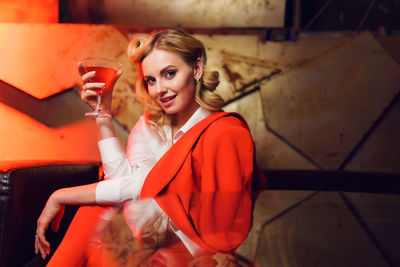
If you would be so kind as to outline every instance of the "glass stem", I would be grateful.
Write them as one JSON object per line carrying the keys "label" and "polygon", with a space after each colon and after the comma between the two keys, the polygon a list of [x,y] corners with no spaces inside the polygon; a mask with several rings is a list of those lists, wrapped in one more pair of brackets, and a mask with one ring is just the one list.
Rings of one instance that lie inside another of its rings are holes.
{"label": "glass stem", "polygon": [[100,108],[102,93],[100,92],[98,92],[97,97],[97,105],[96,110],[101,112],[101,108]]}

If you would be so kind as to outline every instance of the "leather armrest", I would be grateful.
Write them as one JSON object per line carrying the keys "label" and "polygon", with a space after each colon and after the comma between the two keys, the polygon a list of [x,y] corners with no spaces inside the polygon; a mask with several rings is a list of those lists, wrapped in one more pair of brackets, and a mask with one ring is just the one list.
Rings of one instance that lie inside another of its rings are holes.
{"label": "leather armrest", "polygon": [[[98,181],[99,177],[98,164],[71,164],[69,165],[52,165],[32,167],[11,170],[5,173],[0,173],[0,257],[0,266],[21,266],[30,259],[34,257],[34,237],[36,229],[36,222],[47,200],[51,193],[60,188],[92,183]],[[62,238],[76,210],[74,207],[67,207],[59,232],[55,237],[48,236],[52,243],[52,249],[56,247]]]}

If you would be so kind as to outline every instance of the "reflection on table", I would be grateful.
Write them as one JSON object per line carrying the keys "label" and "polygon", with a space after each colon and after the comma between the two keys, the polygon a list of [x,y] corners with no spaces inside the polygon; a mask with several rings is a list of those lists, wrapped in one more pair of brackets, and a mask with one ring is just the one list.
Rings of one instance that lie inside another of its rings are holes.
{"label": "reflection on table", "polygon": [[102,220],[97,227],[96,235],[90,243],[89,263],[93,259],[98,265],[99,260],[108,266],[112,265],[119,266],[240,266],[240,260],[234,252],[246,238],[252,225],[253,196],[249,192],[242,191],[238,192],[219,192],[192,194],[169,194],[154,198],[127,202],[122,206],[111,208],[102,216]]}
{"label": "reflection on table", "polygon": [[[89,266],[276,266],[399,266],[400,260],[396,244],[400,241],[399,226],[400,195],[353,192],[295,190],[266,190],[252,196],[245,192],[233,192],[184,195],[173,195],[127,203],[123,206],[108,209],[97,226],[97,234],[90,242]],[[198,249],[208,246],[206,251]],[[93,259],[97,260],[90,265]]]}

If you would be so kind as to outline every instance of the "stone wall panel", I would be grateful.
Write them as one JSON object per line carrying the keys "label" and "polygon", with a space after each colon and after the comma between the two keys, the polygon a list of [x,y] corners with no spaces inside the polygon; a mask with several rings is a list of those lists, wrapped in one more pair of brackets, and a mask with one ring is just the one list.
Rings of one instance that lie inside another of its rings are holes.
{"label": "stone wall panel", "polygon": [[[227,102],[235,100],[224,109],[241,113],[250,124],[257,147],[257,158],[263,168],[294,169],[337,168],[360,141],[398,91],[398,53],[396,49],[399,39],[395,37],[378,37],[379,43],[368,32],[357,36],[343,34],[317,35],[300,35],[296,42],[262,42],[259,34],[195,34],[204,43],[208,53],[208,69],[220,71],[221,83],[217,90]],[[130,39],[142,34],[139,29],[99,25],[37,24],[17,24],[1,23],[0,28],[0,79],[39,99],[46,99],[73,86],[79,92],[80,78],[76,70],[76,64],[79,58],[99,55],[118,59],[124,66],[124,72],[114,89],[112,112],[120,135],[126,143],[127,134],[144,110],[143,105],[136,100],[134,89],[136,77],[136,69],[126,57],[126,48]],[[370,136],[348,164],[346,168],[357,170],[398,171],[396,159],[398,151],[383,140],[391,139],[394,145],[399,144],[393,133],[397,132],[396,116],[392,114],[383,125]],[[258,93],[253,93],[245,97],[240,96],[261,88],[261,101]],[[378,155],[381,160],[366,155]]]}
{"label": "stone wall panel", "polygon": [[263,169],[316,169],[315,166],[300,154],[268,130],[265,125],[260,96],[260,92],[258,91],[247,96],[224,107],[224,110],[230,112],[236,112],[242,115],[246,119],[252,134],[256,147],[256,159],[259,165]]}
{"label": "stone wall panel", "polygon": [[137,25],[161,27],[174,27],[178,26],[191,27],[207,27],[211,28],[218,27],[283,27],[285,14],[286,0],[250,0],[246,1],[228,0],[221,0],[217,1],[209,0],[189,0],[183,1],[175,0],[171,0],[167,2],[162,2],[155,0],[122,0],[118,1],[112,0],[103,0],[101,9],[104,14],[103,22],[113,24]]}
{"label": "stone wall panel", "polygon": [[254,263],[258,244],[259,244],[260,234],[264,225],[295,205],[307,198],[312,196],[315,193],[311,191],[302,191],[270,190],[260,192],[255,203],[253,215],[253,225],[247,238],[237,250],[238,254]]}
{"label": "stone wall panel", "polygon": [[363,172],[367,171],[380,172],[400,173],[400,98],[397,96],[397,100],[384,116],[380,122],[376,126],[370,134],[355,152],[353,156],[346,165],[344,169],[350,171],[359,171]]}
{"label": "stone wall panel", "polygon": [[379,266],[386,266],[385,260],[367,235],[360,226],[359,223],[336,192],[319,192],[317,195],[265,225],[260,235],[260,240],[256,258],[259,266]]}
{"label": "stone wall panel", "polygon": [[208,61],[207,65],[209,70],[217,70],[220,74],[220,84],[217,90],[226,102],[232,101],[233,99],[238,98],[242,95],[259,86],[261,81],[280,71],[280,67],[277,62],[264,60],[258,58],[258,45],[260,37],[256,35],[196,35],[197,38],[203,42],[207,49]]}
{"label": "stone wall panel", "polygon": [[336,48],[297,69],[284,73],[278,77],[264,82],[261,90],[266,124],[286,140],[316,162],[323,168],[331,169],[338,168],[389,103],[399,91],[400,75],[400,66],[388,55],[371,34],[365,33],[356,37],[350,42]]}
{"label": "stone wall panel", "polygon": [[283,72],[285,72],[297,67],[300,67],[326,53],[330,53],[330,51],[350,41],[354,38],[354,35],[346,34],[309,34],[303,33],[298,36],[295,42],[274,42],[270,41],[264,42],[258,41],[258,53],[257,58],[264,61],[273,62],[280,67]]}
{"label": "stone wall panel", "polygon": [[389,266],[400,266],[400,256],[397,245],[400,241],[400,231],[398,230],[400,223],[400,218],[399,214],[400,206],[400,196],[392,194],[377,194],[355,193],[345,193],[346,197],[354,207],[361,218],[376,239],[376,242],[384,252]]}
{"label": "stone wall panel", "polygon": [[400,64],[400,48],[399,50],[400,44],[400,36],[396,35],[392,35],[394,36],[378,36],[377,39],[389,54]]}

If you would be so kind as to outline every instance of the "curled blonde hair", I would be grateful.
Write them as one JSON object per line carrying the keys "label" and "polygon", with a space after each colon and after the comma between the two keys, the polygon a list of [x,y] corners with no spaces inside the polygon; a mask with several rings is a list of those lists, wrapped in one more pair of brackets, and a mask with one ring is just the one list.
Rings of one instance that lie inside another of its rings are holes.
{"label": "curled blonde hair", "polygon": [[193,66],[198,59],[202,61],[204,68],[202,77],[196,82],[195,95],[195,101],[202,107],[208,110],[213,111],[219,110],[224,102],[220,95],[214,92],[219,83],[219,73],[216,71],[207,71],[206,66],[207,58],[204,46],[200,41],[184,31],[173,29],[169,29],[152,33],[145,37],[137,38],[131,41],[128,47],[128,56],[131,61],[138,65],[138,75],[136,85],[136,95],[138,100],[148,107],[145,116],[146,122],[151,125],[154,132],[164,137],[166,137],[160,128],[171,120],[160,106],[150,97],[146,83],[143,78],[143,73],[141,64],[146,57],[156,48],[173,52],[178,54],[188,65]]}

